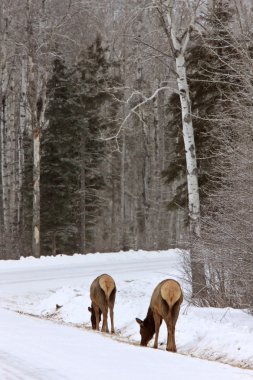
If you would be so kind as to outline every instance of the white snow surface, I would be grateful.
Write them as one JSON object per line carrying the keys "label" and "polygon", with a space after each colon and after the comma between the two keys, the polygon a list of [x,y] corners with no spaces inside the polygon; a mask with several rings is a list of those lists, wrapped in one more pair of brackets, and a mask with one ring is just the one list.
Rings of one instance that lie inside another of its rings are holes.
{"label": "white snow surface", "polygon": [[[145,318],[153,288],[165,278],[174,278],[180,282],[185,294],[190,290],[184,278],[182,270],[182,252],[178,250],[169,250],[156,252],[135,251],[114,253],[34,258],[23,258],[18,261],[0,261],[0,380],[84,380],[92,377],[98,380],[130,379],[147,380],[156,378],[167,379],[173,375],[173,380],[219,379],[226,380],[253,379],[253,317],[242,310],[205,308],[197,308],[184,302],[181,309],[176,329],[177,354],[166,352],[166,327],[162,325],[159,337],[159,350],[152,349],[152,340],[147,349],[139,346],[140,336],[135,317]],[[113,336],[92,331],[90,327],[90,314],[87,309],[90,304],[89,289],[94,277],[106,272],[114,277],[117,287],[117,292],[115,308],[115,320],[116,334]],[[233,367],[217,362],[230,363]],[[56,305],[62,306],[56,311]]]}

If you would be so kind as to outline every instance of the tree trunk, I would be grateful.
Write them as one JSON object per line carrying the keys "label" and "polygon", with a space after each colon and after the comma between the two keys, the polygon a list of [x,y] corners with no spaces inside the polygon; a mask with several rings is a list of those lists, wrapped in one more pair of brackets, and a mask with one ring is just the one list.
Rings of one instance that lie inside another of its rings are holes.
{"label": "tree trunk", "polygon": [[[161,130],[159,111],[159,94],[153,99],[154,118],[153,125],[154,133],[153,145],[154,147],[154,154],[153,161],[154,159],[153,172],[153,176],[155,177],[155,181],[153,185],[155,190],[154,189],[155,194],[154,198],[155,210],[156,211],[154,217],[156,217],[156,221],[152,217],[153,230],[154,228],[153,237],[154,235],[153,247],[155,250],[158,246],[159,242],[159,237],[161,225],[161,219],[162,193],[160,168],[161,164],[162,155],[160,143]],[[156,88],[160,88],[160,84],[158,79],[156,79]]]}
{"label": "tree trunk", "polygon": [[43,2],[40,11],[35,17],[34,8],[35,6],[31,0],[27,0],[26,4],[28,56],[28,90],[27,92],[30,116],[29,121],[31,123],[31,127],[33,138],[33,202],[32,241],[32,252],[34,257],[40,257],[40,164],[41,158],[40,145],[40,141],[42,130],[45,125],[45,116],[47,95],[46,97],[47,82],[48,68],[46,64],[42,66],[38,59],[37,45],[35,44],[34,35],[35,29],[34,25],[39,26],[37,33],[37,39],[41,38],[46,46],[45,25],[46,21],[45,16],[45,2]]}
{"label": "tree trunk", "polygon": [[8,214],[9,216],[8,207],[8,196],[7,181],[8,177],[7,172],[6,147],[6,138],[7,128],[6,123],[7,119],[6,110],[6,105],[8,78],[7,63],[7,59],[6,44],[7,34],[8,20],[5,20],[4,9],[1,8],[1,17],[4,24],[4,31],[2,39],[1,50],[1,112],[0,116],[1,126],[1,171],[2,193],[2,199],[3,221],[4,240],[3,242],[4,246],[5,246],[9,233],[9,221]]}
{"label": "tree trunk", "polygon": [[40,256],[40,130],[38,127],[33,129],[33,235],[32,246],[33,256],[39,258]]}
{"label": "tree trunk", "polygon": [[204,263],[199,256],[199,255],[195,250],[196,241],[200,238],[201,231],[200,216],[200,204],[198,180],[198,175],[193,125],[192,121],[190,97],[186,73],[186,64],[184,54],[177,51],[176,54],[176,69],[178,77],[177,80],[181,105],[182,118],[183,132],[183,136],[185,149],[187,172],[188,204],[190,227],[191,249],[192,290],[193,296],[200,297],[206,289]]}
{"label": "tree trunk", "polygon": [[27,114],[26,110],[27,104],[27,60],[25,56],[22,56],[21,61],[21,91],[20,98],[19,113],[20,111],[19,120],[20,118],[19,124],[18,147],[18,197],[17,218],[19,237],[21,233],[21,225],[23,225],[22,208],[22,194],[24,163],[24,155],[23,138],[26,126],[26,122]]}
{"label": "tree trunk", "polygon": [[[38,69],[35,68],[34,60],[32,56],[33,52],[29,58],[29,101],[31,116],[31,126],[33,134],[33,215],[32,230],[33,230],[32,247],[33,257],[40,257],[40,164],[41,160],[40,143],[41,133],[42,129],[45,124],[46,96],[46,90],[47,78],[46,74],[40,73]],[[38,79],[35,83],[35,69]]]}
{"label": "tree trunk", "polygon": [[182,116],[183,136],[185,149],[187,170],[188,203],[190,220],[191,232],[198,237],[200,237],[200,204],[199,195],[198,176],[196,154],[193,125],[192,120],[190,99],[185,66],[186,64],[185,59],[183,54],[178,54],[176,58],[176,68],[178,76],[177,80],[180,98]]}
{"label": "tree trunk", "polygon": [[86,133],[82,131],[81,142],[81,148],[80,146],[81,152],[81,253],[86,253],[86,203],[85,196],[86,198],[85,169],[85,138],[84,133]]}
{"label": "tree trunk", "polygon": [[206,289],[204,262],[200,256],[196,251],[196,244],[200,238],[201,231],[200,216],[200,204],[198,180],[198,175],[196,153],[193,124],[191,110],[191,104],[186,70],[185,53],[189,40],[189,29],[185,31],[184,36],[180,39],[178,39],[171,23],[171,18],[169,21],[171,28],[171,39],[174,49],[176,63],[177,81],[180,99],[182,119],[183,135],[185,149],[187,173],[188,203],[189,219],[190,223],[191,253],[192,288],[193,297],[201,298],[203,295]]}
{"label": "tree trunk", "polygon": [[9,210],[9,247],[10,251],[9,256],[14,259],[19,259],[18,247],[17,234],[17,221],[16,217],[17,213],[17,191],[18,193],[17,184],[17,158],[16,160],[17,152],[17,139],[16,116],[16,105],[15,82],[15,68],[13,68],[9,82],[10,82],[7,107],[8,112],[8,116],[7,123],[8,121],[7,134],[7,162],[8,172]]}
{"label": "tree trunk", "polygon": [[121,183],[120,189],[121,187],[120,193],[121,191],[120,202],[120,212],[121,238],[121,249],[125,250],[127,242],[126,243],[126,238],[125,233],[126,235],[125,222],[125,166],[126,146],[126,142],[125,131],[123,131],[122,142],[121,164],[121,178],[120,185]]}

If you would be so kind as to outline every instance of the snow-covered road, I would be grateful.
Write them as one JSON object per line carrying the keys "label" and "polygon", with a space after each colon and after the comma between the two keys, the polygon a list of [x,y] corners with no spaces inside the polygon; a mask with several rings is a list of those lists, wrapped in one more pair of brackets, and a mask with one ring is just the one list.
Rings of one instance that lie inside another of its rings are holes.
{"label": "snow-covered road", "polygon": [[[178,354],[172,354],[162,350],[156,350],[118,342],[110,336],[80,328],[63,325],[18,314],[12,310],[28,311],[41,316],[49,315],[57,303],[64,305],[54,317],[55,321],[90,323],[87,308],[89,300],[89,283],[99,274],[108,272],[115,278],[118,290],[115,318],[119,336],[126,338],[130,337],[132,341],[139,339],[137,325],[134,320],[135,316],[144,317],[153,287],[160,280],[167,277],[178,278],[185,288],[179,269],[179,257],[177,252],[149,254],[141,252],[124,254],[106,254],[82,256],[22,260],[18,262],[0,262],[0,380],[87,380],[91,378],[107,380],[125,379],[152,380],[156,377],[166,380],[172,376],[174,380],[208,379],[236,380],[253,379],[253,371],[246,370],[214,362],[192,358],[181,354],[187,353],[187,344],[190,352],[193,344],[201,346],[205,340],[206,328],[212,329],[212,322],[216,327],[216,310],[212,312],[212,318],[206,311],[200,311],[196,319],[195,310],[186,316],[181,314],[178,325]],[[231,316],[228,323],[224,326],[224,311],[221,311],[217,318],[223,322],[219,326],[227,329],[229,324],[231,337],[238,330],[236,338],[241,349],[235,351],[240,363],[240,354],[248,358],[251,351],[250,343],[246,340],[253,325],[241,335],[236,323],[248,325],[250,320],[243,315],[230,312]],[[226,342],[221,331],[220,336],[222,340],[219,344],[224,346]],[[161,332],[160,342],[164,343],[165,335]],[[207,334],[211,348],[214,343]],[[201,330],[197,336],[194,329],[197,324],[197,331]],[[248,349],[243,354],[243,345]]]}
{"label": "snow-covered road", "polygon": [[51,322],[38,320],[20,315],[4,310],[0,310],[1,329],[0,352],[0,378],[4,380],[87,380],[91,378],[111,380],[130,380],[138,379],[153,380],[155,375],[162,379],[167,380],[173,374],[173,380],[219,379],[226,380],[253,379],[253,373],[248,370],[243,370],[220,364],[169,353],[164,351],[118,343],[101,334],[84,331],[76,328],[56,325]]}
{"label": "snow-covered road", "polygon": [[35,260],[26,263],[25,260],[18,265],[11,262],[3,263],[3,268],[1,271],[1,261],[0,264],[0,271],[1,275],[0,282],[0,301],[6,299],[10,296],[21,294],[26,294],[30,292],[46,290],[55,287],[66,285],[66,281],[71,285],[80,284],[80,280],[89,279],[93,279],[102,272],[105,273],[109,272],[115,279],[125,275],[126,276],[133,274],[138,277],[149,276],[147,275],[158,273],[164,276],[174,276],[177,271],[178,261],[176,255],[169,258],[167,255],[163,257],[158,255],[152,260],[145,260],[146,256],[138,258],[134,255],[129,255],[129,261],[123,256],[121,260],[112,260],[108,254],[94,255],[99,260],[92,260],[92,257],[88,256],[90,260],[82,260],[82,257],[76,256],[76,260],[71,257],[62,257],[61,261],[51,261],[44,258],[45,262],[42,261],[41,265]]}

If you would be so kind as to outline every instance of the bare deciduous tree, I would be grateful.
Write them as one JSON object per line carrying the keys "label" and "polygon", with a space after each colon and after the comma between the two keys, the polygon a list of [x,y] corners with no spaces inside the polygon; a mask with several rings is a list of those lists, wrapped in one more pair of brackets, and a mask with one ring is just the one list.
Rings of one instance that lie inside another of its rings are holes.
{"label": "bare deciduous tree", "polygon": [[186,51],[188,47],[192,30],[195,29],[196,19],[196,14],[199,2],[181,1],[165,0],[163,1],[155,1],[156,8],[159,14],[161,22],[171,48],[175,61],[175,68],[177,76],[177,83],[181,105],[182,125],[187,171],[188,202],[188,206],[190,226],[190,236],[192,241],[191,248],[191,267],[192,275],[193,295],[197,297],[206,290],[204,265],[203,261],[195,251],[194,246],[196,240],[200,239],[201,233],[200,210],[200,203],[198,179],[197,160],[191,109],[191,102],[186,67]]}

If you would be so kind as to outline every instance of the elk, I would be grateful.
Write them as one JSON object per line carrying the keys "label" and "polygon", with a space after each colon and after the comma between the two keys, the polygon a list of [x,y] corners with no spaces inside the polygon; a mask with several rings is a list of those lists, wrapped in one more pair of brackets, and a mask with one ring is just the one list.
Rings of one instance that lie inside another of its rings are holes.
{"label": "elk", "polygon": [[146,318],[143,321],[138,318],[135,319],[140,326],[141,346],[147,346],[148,342],[152,339],[155,333],[154,349],[158,347],[158,336],[162,320],[164,320],[167,326],[167,344],[166,351],[176,352],[175,335],[175,327],[178,317],[180,309],[180,306],[183,300],[183,294],[180,285],[177,281],[170,279],[166,279],[158,284],[154,290],[151,299]]}
{"label": "elk", "polygon": [[111,333],[115,333],[114,326],[114,312],[113,312],[116,295],[116,286],[114,281],[112,277],[107,274],[102,274],[95,279],[91,284],[90,289],[91,307],[88,307],[88,309],[91,313],[91,319],[92,329],[99,330],[99,324],[101,320],[101,313],[103,316],[102,332],[109,332],[108,325],[107,314],[108,316],[108,307],[110,311],[111,329]]}

